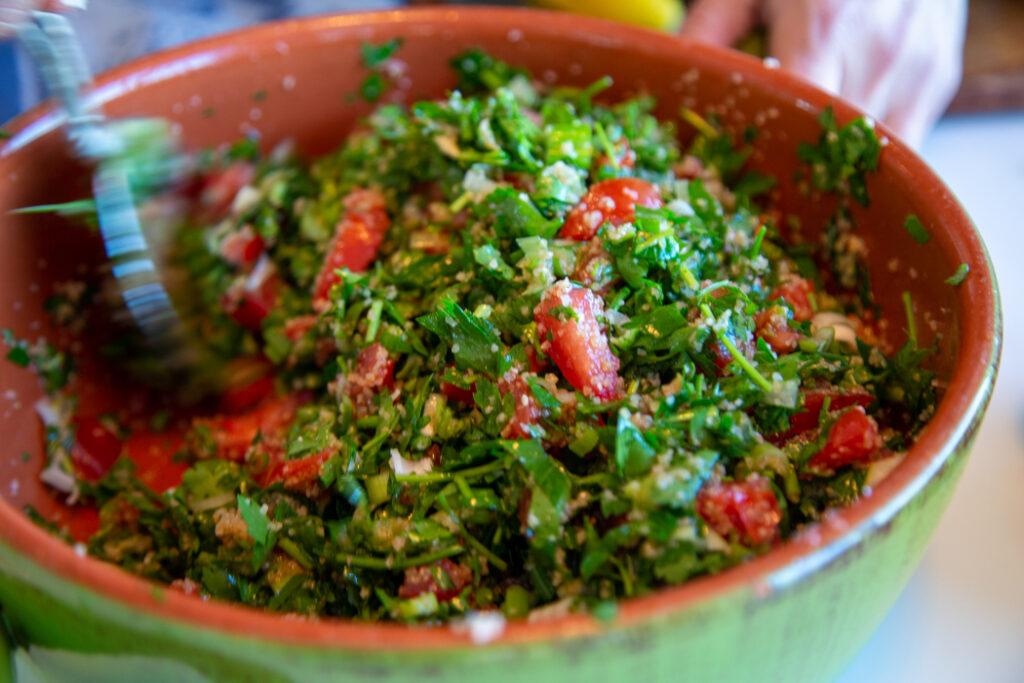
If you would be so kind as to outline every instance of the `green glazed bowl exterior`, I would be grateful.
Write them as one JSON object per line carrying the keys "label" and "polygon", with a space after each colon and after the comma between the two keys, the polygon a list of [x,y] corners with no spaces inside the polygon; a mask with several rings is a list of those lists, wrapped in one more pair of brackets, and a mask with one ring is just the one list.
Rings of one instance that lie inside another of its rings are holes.
{"label": "green glazed bowl exterior", "polygon": [[[1001,328],[996,282],[979,236],[951,194],[911,151],[894,139],[883,153],[881,168],[869,184],[873,205],[859,216],[876,274],[897,254],[912,272],[873,281],[885,314],[900,321],[900,292],[910,290],[941,351],[935,362],[947,388],[934,419],[899,467],[864,498],[768,554],[741,567],[623,603],[610,623],[578,615],[537,623],[510,623],[493,642],[475,645],[465,628],[370,625],[282,616],[182,595],[83,557],[34,526],[19,510],[26,502],[57,515],[62,509],[33,477],[41,466],[40,433],[30,407],[39,390],[23,370],[0,369],[0,385],[24,397],[0,426],[4,433],[0,509],[0,607],[7,632],[0,635],[10,667],[0,657],[0,683],[12,671],[74,681],[395,681],[469,678],[479,681],[746,680],[819,681],[834,677],[880,623],[912,574],[951,496],[989,399],[999,359]],[[794,177],[797,141],[817,138],[816,114],[830,102],[828,95],[744,56],[582,17],[513,10],[433,9],[308,19],[258,28],[146,58],[101,77],[95,95],[112,115],[157,114],[176,120],[190,145],[210,145],[258,128],[267,144],[292,136],[306,153],[329,150],[367,109],[344,98],[361,80],[355,55],[360,41],[403,37],[410,82],[400,97],[438,96],[453,84],[445,66],[449,57],[476,44],[558,82],[586,83],[607,72],[615,78],[617,94],[646,89],[658,94],[666,117],[682,106],[720,113],[736,130],[753,121],[763,128],[752,163],[782,179]],[[77,170],[63,155],[54,112],[42,108],[15,121],[13,138],[0,150],[0,177],[12,179],[0,193],[0,223],[9,247],[0,257],[0,311],[21,310],[41,301],[36,280],[56,282],[64,261],[74,264],[80,253],[62,256],[48,246],[65,226],[6,216],[10,208],[59,199],[54,178],[74,178]],[[830,210],[825,200],[813,206],[785,181],[773,200],[811,225]],[[900,228],[908,212],[916,213],[934,236],[928,246],[917,245]],[[955,289],[941,283],[962,262],[972,269],[966,283]],[[8,320],[4,313],[0,326],[34,330],[26,313]],[[835,103],[841,123],[857,116],[846,104]],[[52,258],[46,269],[30,266],[44,252]],[[32,457],[25,464],[14,464],[23,450]],[[258,116],[252,93],[263,92]],[[81,251],[96,259],[95,244]]]}

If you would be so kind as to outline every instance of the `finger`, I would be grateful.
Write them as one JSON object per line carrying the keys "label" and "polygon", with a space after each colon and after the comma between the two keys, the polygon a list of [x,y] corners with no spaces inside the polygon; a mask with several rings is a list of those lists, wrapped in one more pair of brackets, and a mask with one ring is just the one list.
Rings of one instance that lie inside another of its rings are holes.
{"label": "finger", "polygon": [[45,11],[56,12],[63,12],[71,10],[83,10],[87,9],[87,0],[46,0],[40,4]]}
{"label": "finger", "polygon": [[30,7],[27,2],[15,2],[8,5],[10,6],[0,8],[0,37],[11,37],[17,34],[18,28],[21,24],[28,20]]}
{"label": "finger", "polygon": [[[769,27],[769,37],[768,54],[779,60],[780,66],[835,94],[840,93],[843,78],[842,59],[841,51],[836,47],[839,43],[833,36],[835,28],[834,24],[819,17],[815,20],[798,20],[783,10],[775,14],[773,22]],[[800,3],[795,3],[789,7],[794,7]]]}
{"label": "finger", "polygon": [[759,0],[698,0],[688,11],[681,31],[681,35],[717,45],[731,46],[748,33],[754,25]]}
{"label": "finger", "polygon": [[87,0],[7,0],[4,7],[0,7],[0,38],[8,38],[16,35],[20,26],[30,19],[30,13],[34,10],[39,10],[55,12],[61,12],[74,9],[85,9]]}

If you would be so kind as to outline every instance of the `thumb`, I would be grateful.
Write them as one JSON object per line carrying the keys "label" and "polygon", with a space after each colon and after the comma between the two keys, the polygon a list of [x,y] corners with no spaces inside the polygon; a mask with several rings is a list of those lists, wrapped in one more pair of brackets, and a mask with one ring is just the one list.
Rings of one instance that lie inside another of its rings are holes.
{"label": "thumb", "polygon": [[719,45],[731,46],[748,33],[754,26],[758,8],[761,3],[757,0],[697,0],[688,11],[680,35]]}

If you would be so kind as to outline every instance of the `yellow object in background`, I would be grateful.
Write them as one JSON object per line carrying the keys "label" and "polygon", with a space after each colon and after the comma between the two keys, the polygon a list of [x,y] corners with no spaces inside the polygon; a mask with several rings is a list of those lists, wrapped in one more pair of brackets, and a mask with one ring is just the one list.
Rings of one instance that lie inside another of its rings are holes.
{"label": "yellow object in background", "polygon": [[684,11],[682,0],[532,0],[532,4],[543,7],[599,17],[672,32],[678,31],[683,21]]}

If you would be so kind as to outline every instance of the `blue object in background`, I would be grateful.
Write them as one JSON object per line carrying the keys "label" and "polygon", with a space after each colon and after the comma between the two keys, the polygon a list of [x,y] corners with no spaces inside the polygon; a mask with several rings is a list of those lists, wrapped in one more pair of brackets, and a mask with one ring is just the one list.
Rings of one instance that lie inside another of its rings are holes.
{"label": "blue object in background", "polygon": [[20,103],[18,67],[14,41],[0,41],[0,125],[19,113],[21,108]]}

